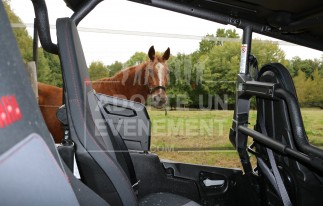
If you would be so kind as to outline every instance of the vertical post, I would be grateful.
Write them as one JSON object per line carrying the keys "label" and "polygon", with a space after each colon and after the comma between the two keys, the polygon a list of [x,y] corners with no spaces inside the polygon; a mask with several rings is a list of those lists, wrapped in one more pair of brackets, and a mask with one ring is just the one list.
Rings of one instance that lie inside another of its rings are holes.
{"label": "vertical post", "polygon": [[248,61],[251,49],[252,32],[252,28],[250,26],[244,27],[242,40],[241,51],[240,70],[237,76],[236,93],[236,104],[234,113],[232,126],[230,132],[230,137],[229,135],[230,140],[235,146],[237,150],[245,173],[248,174],[252,172],[252,167],[250,163],[249,155],[247,151],[247,140],[248,136],[238,131],[238,126],[242,125],[247,126],[248,122],[250,106],[250,97],[243,95],[243,89],[245,81],[251,80],[249,73],[249,61]]}
{"label": "vertical post", "polygon": [[36,75],[38,75],[38,32],[36,22],[36,18],[34,18],[34,26],[33,41],[33,60],[35,63],[36,71]]}
{"label": "vertical post", "polygon": [[38,92],[37,75],[36,66],[35,62],[31,61],[26,64],[25,65],[26,70],[28,74],[32,87],[34,93],[37,101],[38,103]]}
{"label": "vertical post", "polygon": [[251,48],[252,32],[252,28],[249,26],[248,26],[243,29],[242,45],[241,48],[240,71],[240,74],[249,74],[249,65],[248,58],[250,54]]}

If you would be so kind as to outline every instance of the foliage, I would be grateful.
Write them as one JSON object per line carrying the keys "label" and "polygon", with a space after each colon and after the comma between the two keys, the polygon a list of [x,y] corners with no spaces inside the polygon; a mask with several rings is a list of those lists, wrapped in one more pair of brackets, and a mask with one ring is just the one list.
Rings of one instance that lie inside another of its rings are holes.
{"label": "foliage", "polygon": [[229,38],[239,38],[239,36],[235,29],[234,30],[228,29],[230,30],[221,29],[217,29],[215,37],[213,34],[208,34],[203,38],[199,44],[199,51],[201,54],[205,54],[209,52],[214,46],[223,44],[223,41],[221,41],[217,40],[218,37]]}
{"label": "foliage", "polygon": [[[37,65],[38,81],[57,86],[62,86],[62,80],[59,60],[57,56],[45,52],[42,48],[38,48],[38,60]],[[26,28],[14,28],[13,31],[17,41],[18,46],[20,50],[21,55],[25,63],[33,60],[33,45],[32,38],[28,34]],[[3,1],[5,9],[8,15],[10,23],[23,23],[19,17],[13,12],[9,4],[9,1]]]}
{"label": "foliage", "polygon": [[[33,60],[32,59],[32,39],[28,34],[27,30],[24,28],[15,28],[13,31],[14,34],[16,38],[17,42],[19,46],[20,51],[25,62]],[[8,16],[11,23],[22,23],[21,19],[12,11],[8,1],[4,1],[4,6]]]}
{"label": "foliage", "polygon": [[201,54],[205,54],[209,52],[216,44],[215,37],[212,33],[212,35],[207,34],[201,41],[199,44],[199,52],[200,50]]}
{"label": "foliage", "polygon": [[123,66],[123,63],[118,61],[116,61],[112,64],[107,66],[107,68],[109,72],[110,76],[114,76],[115,74],[121,70],[122,70]]}
{"label": "foliage", "polygon": [[257,40],[253,40],[252,45],[252,50],[251,48],[252,53],[257,59],[259,64],[259,68],[260,68],[265,64],[272,62],[276,62],[285,65],[287,64],[287,60],[285,59],[285,55],[284,51],[279,48],[279,45],[270,41],[262,41],[255,39]]}
{"label": "foliage", "polygon": [[45,51],[44,52],[44,56],[48,63],[48,67],[46,67],[50,69],[51,75],[50,73],[51,79],[47,82],[49,83],[56,86],[61,87],[63,86],[62,75],[61,70],[59,57],[56,55],[49,53]]}
{"label": "foliage", "polygon": [[[170,75],[170,87],[175,95],[184,94],[185,92],[191,100],[188,106],[203,109],[228,109],[233,108],[235,103],[236,77],[239,68],[240,58],[240,42],[218,42],[214,41],[214,35],[207,35],[200,43],[199,50],[189,55],[181,54],[177,54],[168,64],[171,72]],[[288,62],[285,58],[284,52],[280,49],[278,45],[269,41],[265,42],[257,41],[253,41],[252,54],[257,57],[260,66],[270,62],[279,62],[286,65]],[[239,37],[235,30],[230,30],[218,29],[216,33],[216,37],[228,37],[237,38]]]}
{"label": "foliage", "polygon": [[318,69],[315,69],[312,75],[312,77],[306,78],[306,73],[300,70],[299,69],[298,75],[294,78],[295,86],[297,91],[297,95],[301,106],[310,107],[318,107],[323,108],[323,86],[322,82],[323,78],[319,75]]}
{"label": "foliage", "polygon": [[321,60],[317,59],[311,60],[313,59],[308,59],[302,60],[300,57],[296,56],[297,57],[293,57],[289,62],[290,67],[289,70],[292,76],[295,77],[298,73],[300,71],[304,72],[306,74],[306,78],[311,77],[315,69],[318,69],[319,72],[322,76],[323,72],[323,65]]}
{"label": "foliage", "polygon": [[[41,82],[49,84],[53,83],[52,82],[52,73],[50,69],[48,64],[48,60],[45,58],[44,51],[42,48],[39,48],[38,51],[37,72],[38,76],[38,81]],[[30,61],[32,61],[31,59]]]}
{"label": "foliage", "polygon": [[105,63],[98,61],[94,61],[96,62],[92,62],[89,67],[89,73],[91,80],[95,80],[110,76],[109,75],[109,71],[108,68],[103,64]]}
{"label": "foliage", "polygon": [[217,29],[216,34],[217,37],[221,37],[232,38],[239,38],[239,35],[234,28],[232,31],[232,29],[224,30],[226,29]]}
{"label": "foliage", "polygon": [[146,53],[142,52],[136,52],[135,54],[131,56],[129,60],[125,62],[125,67],[128,67],[138,65],[143,62],[147,61],[148,59],[148,57]]}

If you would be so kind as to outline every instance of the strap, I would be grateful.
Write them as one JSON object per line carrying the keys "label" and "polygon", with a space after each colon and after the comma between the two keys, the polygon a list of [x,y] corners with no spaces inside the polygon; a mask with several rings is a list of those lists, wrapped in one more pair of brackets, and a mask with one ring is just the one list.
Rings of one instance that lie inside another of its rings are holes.
{"label": "strap", "polygon": [[[278,189],[278,192],[284,205],[285,206],[292,206],[292,204],[281,176],[278,169],[272,150],[270,148],[266,148],[269,159],[270,164],[274,175],[275,182],[272,182],[276,184],[275,188]],[[259,111],[257,112],[259,112],[259,116],[258,117],[259,121],[258,122],[261,129],[261,131],[264,135],[268,136],[268,134],[265,127],[265,124],[263,116],[263,110]],[[270,176],[268,176],[269,180],[271,179]]]}
{"label": "strap", "polygon": [[262,171],[266,176],[271,184],[272,184],[273,188],[275,188],[276,192],[279,193],[279,192],[276,182],[275,178],[271,170],[270,169],[263,160],[259,157],[257,157],[257,159],[259,166]]}
{"label": "strap", "polygon": [[[130,181],[132,185],[136,192],[136,187],[138,186],[139,182],[137,179],[134,168],[133,163],[130,156],[129,151],[125,143],[121,137],[119,136],[121,135],[112,135],[112,136],[119,147],[121,151],[121,153],[126,163],[126,164],[129,174]],[[108,119],[109,119],[101,103],[100,97],[96,94],[95,95],[98,99],[98,104],[100,111],[104,118],[107,124],[109,125]]]}
{"label": "strap", "polygon": [[273,153],[271,149],[267,148],[266,147],[269,158],[269,159],[274,175],[281,198],[283,202],[284,206],[292,206],[292,204],[291,202],[288,194],[278,169]]}
{"label": "strap", "polygon": [[157,86],[152,88],[148,87],[149,91],[150,95],[151,94],[155,91],[159,89],[161,89],[165,91],[166,91],[166,87],[162,86],[158,85],[160,86]]}

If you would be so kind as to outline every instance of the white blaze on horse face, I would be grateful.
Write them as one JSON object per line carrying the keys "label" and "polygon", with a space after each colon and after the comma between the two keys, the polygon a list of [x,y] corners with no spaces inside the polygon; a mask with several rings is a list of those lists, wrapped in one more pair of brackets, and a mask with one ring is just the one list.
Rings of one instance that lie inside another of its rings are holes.
{"label": "white blaze on horse face", "polygon": [[162,82],[164,78],[163,79],[164,72],[163,74],[164,66],[162,63],[157,63],[156,65],[158,80],[159,78],[159,85],[157,86],[162,86],[162,83],[164,82]]}

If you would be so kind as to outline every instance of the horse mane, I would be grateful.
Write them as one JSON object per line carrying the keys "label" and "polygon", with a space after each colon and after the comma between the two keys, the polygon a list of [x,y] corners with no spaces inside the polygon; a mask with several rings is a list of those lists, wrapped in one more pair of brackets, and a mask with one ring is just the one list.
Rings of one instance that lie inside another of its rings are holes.
{"label": "horse mane", "polygon": [[115,74],[115,75],[111,77],[101,78],[104,79],[116,79],[121,76],[123,76],[123,74],[129,72],[129,74],[135,71],[136,72],[135,70],[138,69],[139,66],[140,70],[144,69],[146,67],[147,63],[148,62],[144,62],[138,65],[132,66],[122,69]]}

